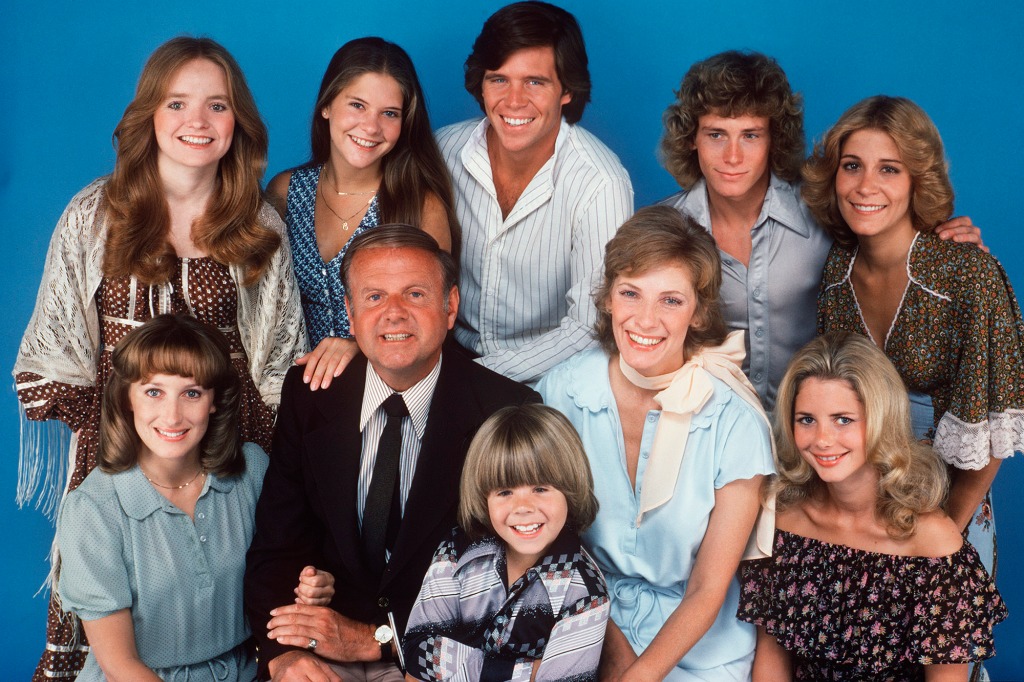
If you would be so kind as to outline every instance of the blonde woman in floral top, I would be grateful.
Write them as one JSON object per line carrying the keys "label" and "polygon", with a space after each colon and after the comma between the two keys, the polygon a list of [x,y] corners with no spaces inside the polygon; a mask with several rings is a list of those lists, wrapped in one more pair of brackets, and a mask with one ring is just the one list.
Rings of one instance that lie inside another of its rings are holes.
{"label": "blonde woman in floral top", "polygon": [[899,376],[884,354],[862,335],[842,331],[817,338],[796,354],[782,382],[776,407],[776,429],[778,464],[776,532],[773,556],[743,564],[739,618],[759,626],[753,682],[781,680],[884,680],[894,682],[968,679],[968,663],[993,656],[992,625],[1006,618],[1006,608],[975,551],[940,507],[947,490],[946,468],[928,447],[916,442],[910,429],[909,402]]}

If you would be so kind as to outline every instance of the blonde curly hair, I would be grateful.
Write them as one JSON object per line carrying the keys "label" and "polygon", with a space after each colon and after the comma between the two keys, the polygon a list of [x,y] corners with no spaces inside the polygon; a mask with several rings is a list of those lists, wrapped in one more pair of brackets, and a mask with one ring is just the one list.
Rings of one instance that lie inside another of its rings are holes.
{"label": "blonde curly hair", "polygon": [[794,437],[794,403],[803,382],[810,378],[843,382],[855,392],[864,408],[866,450],[868,463],[879,473],[876,508],[879,517],[884,520],[889,535],[895,539],[903,539],[914,535],[919,515],[938,509],[944,503],[948,488],[948,474],[945,466],[931,448],[916,441],[911,428],[909,400],[901,378],[887,357],[866,336],[846,331],[826,334],[811,341],[794,356],[780,385],[775,414],[778,476],[769,486],[776,494],[778,511],[798,504],[824,489],[824,484],[798,450]]}

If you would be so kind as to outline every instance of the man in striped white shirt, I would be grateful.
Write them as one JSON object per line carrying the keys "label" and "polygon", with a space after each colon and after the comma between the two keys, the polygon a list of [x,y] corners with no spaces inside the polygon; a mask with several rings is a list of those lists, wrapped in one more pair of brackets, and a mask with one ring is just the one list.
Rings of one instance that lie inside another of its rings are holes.
{"label": "man in striped white shirt", "polygon": [[544,2],[521,2],[503,7],[486,21],[466,63],[465,87],[479,101],[486,117],[449,126],[438,131],[437,138],[453,178],[457,214],[462,227],[461,300],[454,338],[486,367],[519,381],[531,382],[560,361],[594,343],[591,331],[597,316],[590,295],[599,277],[605,244],[633,210],[633,191],[628,175],[614,153],[577,124],[590,97],[588,62],[581,31],[572,14]]}

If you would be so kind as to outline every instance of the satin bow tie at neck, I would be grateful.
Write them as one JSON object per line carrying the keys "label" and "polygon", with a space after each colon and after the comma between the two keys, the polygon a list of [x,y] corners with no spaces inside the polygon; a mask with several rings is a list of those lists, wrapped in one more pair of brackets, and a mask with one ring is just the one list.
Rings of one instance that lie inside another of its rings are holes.
{"label": "satin bow tie at neck", "polygon": [[[626,379],[639,388],[659,391],[653,398],[663,410],[655,435],[644,480],[636,523],[639,528],[645,514],[669,501],[674,493],[684,454],[692,416],[702,409],[714,393],[713,376],[725,383],[757,411],[767,426],[768,420],[755,390],[741,370],[745,354],[744,331],[730,332],[721,345],[703,348],[674,372],[648,378],[627,364],[620,353],[619,367]],[[744,559],[770,556],[774,526],[774,509],[763,505]]]}

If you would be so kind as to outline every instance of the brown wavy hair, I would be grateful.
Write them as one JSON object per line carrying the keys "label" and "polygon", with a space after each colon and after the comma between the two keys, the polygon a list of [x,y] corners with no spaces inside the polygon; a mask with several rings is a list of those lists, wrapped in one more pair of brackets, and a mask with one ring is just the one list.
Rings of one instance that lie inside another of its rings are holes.
{"label": "brown wavy hair", "polygon": [[531,0],[507,5],[498,10],[487,19],[464,65],[465,75],[464,81],[465,89],[474,97],[485,112],[482,89],[485,71],[499,69],[515,51],[536,47],[552,47],[557,75],[564,92],[572,94],[571,100],[560,111],[568,123],[575,124],[581,119],[591,94],[591,81],[586,50],[582,32],[575,17],[566,10],[548,3]]}
{"label": "brown wavy hair", "polygon": [[245,285],[251,285],[260,278],[280,244],[280,235],[258,221],[262,202],[261,181],[267,162],[268,134],[239,65],[224,47],[211,39],[180,36],[163,43],[147,60],[133,98],[113,133],[116,156],[115,168],[105,188],[108,233],[103,262],[103,273],[110,278],[133,275],[146,284],[166,282],[174,275],[175,253],[168,241],[170,217],[157,166],[158,149],[152,117],[166,97],[171,80],[186,63],[200,58],[222,67],[227,82],[229,103],[236,120],[231,146],[219,163],[217,185],[202,216],[192,224],[192,241],[219,263],[243,266]]}
{"label": "brown wavy hair", "polygon": [[846,111],[818,144],[804,166],[803,198],[817,221],[841,244],[848,247],[857,244],[857,239],[841,216],[835,189],[835,182],[844,145],[851,134],[859,130],[874,129],[885,132],[893,140],[912,181],[909,210],[913,226],[919,231],[929,231],[952,216],[954,198],[942,141],[937,128],[928,116],[918,105],[906,98],[878,95],[861,101]]}
{"label": "brown wavy hair", "polygon": [[221,477],[242,473],[246,467],[238,428],[242,382],[231,364],[229,343],[219,331],[187,315],[160,315],[126,335],[113,351],[111,375],[105,388],[102,405],[99,438],[98,467],[109,473],[124,471],[137,464],[141,441],[135,427],[129,395],[130,386],[158,374],[192,377],[199,385],[214,392],[215,411],[210,415],[208,428],[201,442],[200,463],[204,470]]}
{"label": "brown wavy hair", "polygon": [[581,439],[572,424],[563,414],[551,407],[539,404],[525,404],[501,408],[483,423],[470,444],[461,477],[458,517],[460,526],[474,539],[495,532],[490,521],[487,499],[491,491],[525,485],[548,485],[560,491],[567,498],[567,523],[578,533],[584,532],[595,520],[599,504],[594,492],[593,478]]}
{"label": "brown wavy hair", "polygon": [[598,316],[593,333],[609,356],[618,353],[613,333],[608,303],[615,280],[619,275],[639,275],[660,266],[682,265],[690,274],[697,298],[697,308],[684,342],[684,361],[702,347],[720,345],[728,333],[719,306],[719,291],[722,280],[720,258],[716,244],[710,233],[701,227],[691,218],[668,206],[650,206],[639,210],[621,226],[605,248],[603,281],[594,295]]}
{"label": "brown wavy hair", "polygon": [[694,144],[700,117],[710,114],[726,117],[761,116],[769,119],[770,148],[769,159],[771,172],[788,183],[798,180],[805,153],[802,101],[800,94],[793,92],[784,72],[775,59],[756,52],[726,51],[696,63],[686,73],[676,94],[677,98],[663,113],[664,132],[658,152],[663,166],[677,181],[682,188],[689,190],[703,176]]}
{"label": "brown wavy hair", "polygon": [[793,420],[795,400],[803,382],[810,378],[829,381],[841,381],[853,390],[864,407],[866,460],[879,474],[876,507],[877,514],[886,524],[888,534],[895,539],[904,539],[915,534],[918,515],[939,509],[945,500],[948,488],[948,474],[945,466],[931,448],[917,442],[911,428],[909,399],[901,378],[889,359],[866,336],[846,331],[828,333],[813,340],[794,355],[780,386],[775,411],[775,430],[778,474],[771,487],[777,494],[777,509],[782,510],[823,493],[825,485],[801,455],[795,444]]}
{"label": "brown wavy hair", "polygon": [[365,37],[346,42],[333,56],[323,76],[311,119],[311,165],[323,165],[329,160],[331,147],[330,122],[320,114],[346,87],[362,75],[372,73],[389,76],[395,80],[402,94],[401,132],[395,146],[382,158],[381,165],[383,176],[378,198],[382,222],[421,225],[424,200],[430,193],[437,197],[444,209],[451,234],[453,256],[458,260],[461,243],[461,231],[454,207],[454,197],[450,176],[433,134],[422,89],[411,58],[400,46],[377,37]]}

